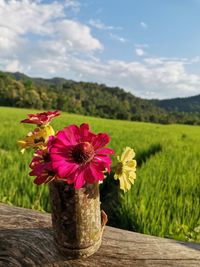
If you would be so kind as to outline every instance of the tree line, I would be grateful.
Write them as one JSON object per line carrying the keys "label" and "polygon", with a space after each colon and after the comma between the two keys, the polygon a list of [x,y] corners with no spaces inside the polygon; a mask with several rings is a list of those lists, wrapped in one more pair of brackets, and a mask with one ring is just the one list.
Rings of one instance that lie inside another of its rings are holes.
{"label": "tree line", "polygon": [[200,113],[196,112],[169,112],[160,107],[156,106],[152,101],[147,100],[136,97],[130,93],[126,92],[122,89],[117,87],[108,87],[103,84],[84,82],[74,82],[74,81],[57,78],[51,79],[43,79],[31,78],[25,75],[17,73],[13,74],[2,72],[0,72],[0,105],[5,106],[29,108],[48,110],[55,109],[62,110],[67,112],[98,117],[125,120],[141,121],[167,124],[172,123],[193,124],[200,125]]}

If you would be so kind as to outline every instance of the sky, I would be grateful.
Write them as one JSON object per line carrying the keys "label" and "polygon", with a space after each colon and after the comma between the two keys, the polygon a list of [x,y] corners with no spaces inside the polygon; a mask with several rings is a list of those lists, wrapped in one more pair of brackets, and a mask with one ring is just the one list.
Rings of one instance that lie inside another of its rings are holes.
{"label": "sky", "polygon": [[137,96],[149,99],[156,98],[160,99],[190,96],[200,94],[200,0],[86,0],[34,0],[0,0],[0,70],[14,72],[19,71],[33,77],[41,77],[46,78],[61,77],[78,81],[86,81],[121,87]]}

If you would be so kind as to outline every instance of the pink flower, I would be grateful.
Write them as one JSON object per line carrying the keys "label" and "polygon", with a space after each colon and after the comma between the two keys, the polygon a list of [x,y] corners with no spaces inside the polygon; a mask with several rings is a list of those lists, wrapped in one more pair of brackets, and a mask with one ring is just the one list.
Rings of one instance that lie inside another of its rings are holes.
{"label": "pink flower", "polygon": [[80,188],[86,183],[93,183],[104,179],[104,172],[106,169],[109,173],[110,171],[111,160],[108,154],[114,154],[113,149],[103,147],[110,142],[109,137],[106,133],[100,133],[96,135],[89,130],[89,124],[83,124],[79,127],[75,125],[71,125],[58,132],[49,149],[53,169],[57,175],[61,179],[65,180],[70,184],[74,182],[75,188]]}
{"label": "pink flower", "polygon": [[22,120],[21,123],[26,123],[37,124],[39,126],[46,124],[48,124],[53,118],[58,116],[60,115],[60,111],[56,111],[58,110],[54,111],[51,111],[39,113],[33,114],[28,114],[28,117],[30,118]]}
{"label": "pink flower", "polygon": [[35,155],[32,160],[30,164],[30,168],[33,170],[28,174],[31,176],[36,176],[36,177],[34,181],[35,184],[39,185],[43,183],[47,183],[55,179],[55,174],[53,171],[49,153],[47,149],[43,150],[37,150]]}

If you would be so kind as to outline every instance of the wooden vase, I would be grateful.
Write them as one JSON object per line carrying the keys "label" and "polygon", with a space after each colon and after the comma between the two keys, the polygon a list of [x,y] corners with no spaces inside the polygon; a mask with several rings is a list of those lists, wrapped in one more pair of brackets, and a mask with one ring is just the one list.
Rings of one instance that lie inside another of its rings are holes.
{"label": "wooden vase", "polygon": [[73,185],[69,185],[64,181],[53,181],[49,183],[50,197],[52,212],[52,222],[54,233],[54,237],[59,250],[69,258],[82,258],[90,256],[98,250],[101,244],[103,227],[102,228],[99,193],[99,183],[87,184],[82,188],[76,190]]}

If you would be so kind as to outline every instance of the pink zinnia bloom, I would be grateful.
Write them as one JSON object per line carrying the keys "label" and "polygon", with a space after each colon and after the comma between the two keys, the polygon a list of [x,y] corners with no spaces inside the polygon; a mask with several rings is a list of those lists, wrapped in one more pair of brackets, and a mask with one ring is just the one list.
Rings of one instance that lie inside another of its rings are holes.
{"label": "pink zinnia bloom", "polygon": [[55,176],[55,172],[53,172],[50,156],[47,149],[43,150],[37,150],[35,155],[32,160],[29,166],[33,170],[28,174],[31,176],[36,176],[35,180],[34,181],[35,184],[39,185],[43,183],[47,183],[51,181],[56,178]]}
{"label": "pink zinnia bloom", "polygon": [[53,169],[56,173],[59,178],[65,180],[70,184],[74,183],[75,188],[80,188],[86,183],[93,183],[104,179],[104,170],[110,172],[111,159],[107,154],[114,154],[113,150],[109,148],[104,148],[104,146],[108,144],[110,140],[108,135],[105,133],[100,133],[96,135],[89,130],[89,124],[83,124],[79,127],[75,125],[71,125],[58,132],[49,149]]}
{"label": "pink zinnia bloom", "polygon": [[60,111],[56,110],[57,111],[51,111],[39,113],[33,114],[28,114],[28,117],[30,118],[22,120],[21,123],[26,123],[37,124],[39,126],[46,124],[48,124],[53,118],[58,116],[60,115]]}

